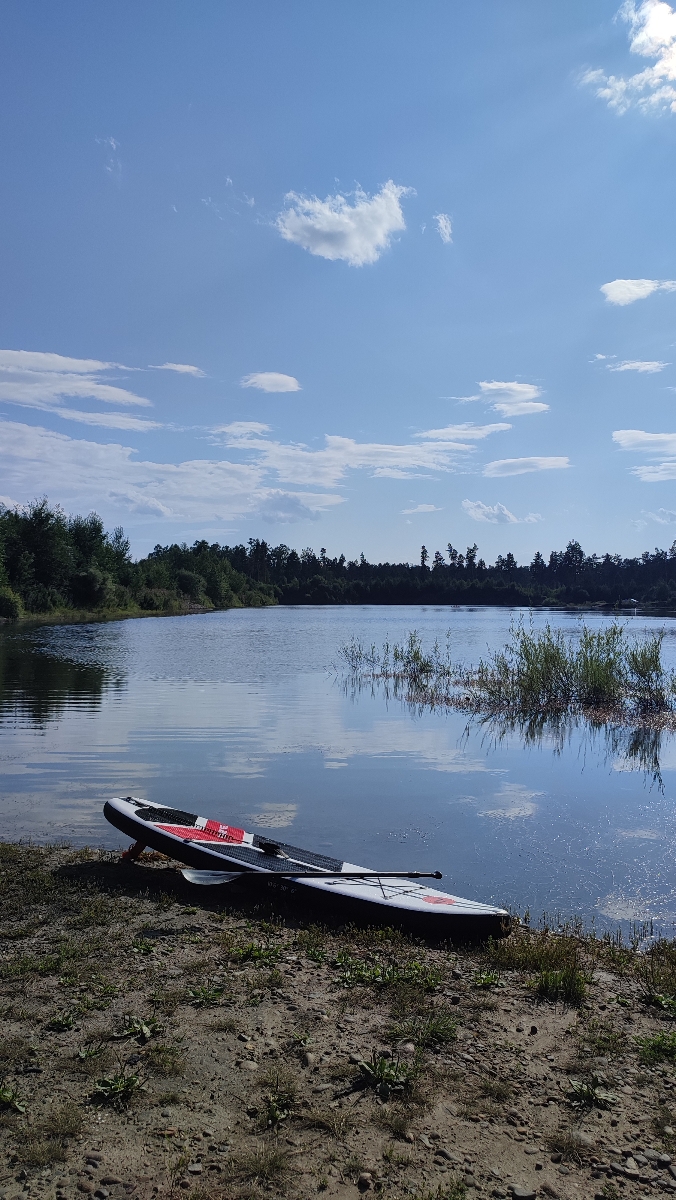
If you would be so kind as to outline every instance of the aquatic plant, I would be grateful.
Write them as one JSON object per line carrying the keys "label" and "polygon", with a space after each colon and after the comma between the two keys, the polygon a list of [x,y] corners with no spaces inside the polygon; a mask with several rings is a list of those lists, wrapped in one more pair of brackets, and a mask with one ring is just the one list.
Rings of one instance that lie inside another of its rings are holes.
{"label": "aquatic plant", "polygon": [[520,620],[512,625],[508,642],[474,666],[464,667],[453,663],[449,632],[445,649],[437,642],[426,652],[419,634],[414,629],[403,643],[365,646],[356,638],[341,648],[341,663],[348,673],[347,684],[356,691],[365,684],[382,686],[387,693],[417,708],[451,706],[484,716],[503,715],[519,722],[535,722],[534,734],[553,718],[579,713],[608,719],[642,721],[675,711],[676,687],[675,676],[664,668],[661,657],[664,634],[661,630],[630,639],[624,626],[616,621],[601,629],[592,629],[582,623],[576,636],[546,624],[541,630]]}

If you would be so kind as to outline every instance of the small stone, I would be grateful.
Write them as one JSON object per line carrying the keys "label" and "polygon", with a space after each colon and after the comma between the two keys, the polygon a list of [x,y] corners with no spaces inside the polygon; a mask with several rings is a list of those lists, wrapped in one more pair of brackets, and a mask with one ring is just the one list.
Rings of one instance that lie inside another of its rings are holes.
{"label": "small stone", "polygon": [[656,1162],[661,1166],[668,1166],[671,1164],[672,1160],[670,1155],[666,1153],[659,1153]]}
{"label": "small stone", "polygon": [[535,1200],[536,1194],[535,1189],[519,1186],[512,1186],[511,1190],[514,1200]]}
{"label": "small stone", "polygon": [[537,1153],[538,1152],[536,1147],[526,1146],[524,1152],[528,1155],[533,1155]]}
{"label": "small stone", "polygon": [[668,1171],[671,1176],[676,1180],[676,1167],[672,1164],[668,1166]]}
{"label": "small stone", "polygon": [[664,1128],[663,1132],[668,1136],[674,1136],[674,1128],[669,1125],[665,1125]]}
{"label": "small stone", "polygon": [[188,1163],[187,1171],[192,1175],[197,1175],[202,1174],[203,1170],[202,1164],[198,1162]]}
{"label": "small stone", "polygon": [[97,1200],[108,1200],[110,1193],[107,1189],[103,1188],[99,1188],[93,1193]]}
{"label": "small stone", "polygon": [[637,1167],[632,1168],[625,1168],[625,1178],[636,1181],[640,1180],[639,1179],[640,1173]]}
{"label": "small stone", "polygon": [[516,1032],[517,1032],[521,1033],[525,1031],[525,1026],[524,1028],[523,1024],[520,1024],[516,1026]]}
{"label": "small stone", "polygon": [[405,1042],[401,1047],[401,1053],[408,1055],[415,1054],[416,1049],[414,1043],[410,1042]]}
{"label": "small stone", "polygon": [[392,1053],[391,1049],[387,1048],[379,1051],[379,1057],[384,1059],[388,1059],[392,1058]]}
{"label": "small stone", "polygon": [[543,1170],[544,1164],[540,1161],[536,1161],[535,1164],[535,1170],[538,1171]]}
{"label": "small stone", "polygon": [[78,1190],[83,1193],[88,1194],[92,1194],[94,1191],[94,1185],[90,1183],[83,1180],[79,1180],[77,1186]]}
{"label": "small stone", "polygon": [[462,972],[457,969],[457,968],[452,970],[452,976],[453,978],[458,980],[462,979]]}
{"label": "small stone", "polygon": [[350,1053],[349,1058],[349,1062],[357,1066],[362,1061],[362,1057],[358,1054],[354,1053]]}
{"label": "small stone", "polygon": [[245,1043],[251,1041],[251,1038],[247,1035],[241,1032],[238,1036],[238,1040]]}
{"label": "small stone", "polygon": [[449,1151],[441,1147],[436,1150],[436,1157],[442,1158],[448,1161],[453,1161],[453,1155]]}
{"label": "small stone", "polygon": [[316,1055],[311,1052],[305,1051],[303,1054],[301,1059],[303,1066],[307,1067],[311,1067],[315,1063],[316,1059]]}
{"label": "small stone", "polygon": [[560,1174],[565,1175],[571,1174],[570,1173],[570,1168],[564,1165],[563,1165],[558,1168]]}
{"label": "small stone", "polygon": [[258,1070],[258,1063],[252,1060],[241,1060],[236,1063],[241,1069],[249,1071],[254,1072]]}
{"label": "small stone", "polygon": [[371,1173],[363,1172],[358,1176],[357,1185],[360,1192],[364,1192],[372,1188],[373,1184]]}
{"label": "small stone", "polygon": [[322,1093],[331,1090],[332,1085],[328,1083],[324,1083],[318,1085],[312,1089],[313,1093]]}
{"label": "small stone", "polygon": [[534,1035],[538,1033],[538,1029],[537,1025],[533,1024],[532,1024],[530,1028],[530,1035]]}
{"label": "small stone", "polygon": [[117,1185],[122,1184],[122,1180],[118,1177],[112,1175],[108,1175],[101,1178],[100,1183],[105,1186],[108,1185]]}
{"label": "small stone", "polygon": [[450,1002],[452,1005],[456,1005],[460,1003],[461,997],[457,994],[452,994],[450,997]]}

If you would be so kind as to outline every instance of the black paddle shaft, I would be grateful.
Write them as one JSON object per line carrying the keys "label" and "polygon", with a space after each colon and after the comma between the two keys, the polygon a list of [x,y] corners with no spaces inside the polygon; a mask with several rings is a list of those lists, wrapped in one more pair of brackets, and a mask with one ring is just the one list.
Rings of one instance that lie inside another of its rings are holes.
{"label": "black paddle shaft", "polygon": [[265,874],[277,878],[319,878],[328,879],[335,878],[343,880],[367,878],[412,878],[433,878],[438,880],[443,877],[440,871],[429,872],[415,871],[404,872],[388,871],[354,871],[338,872],[316,871],[280,871],[264,869],[253,868],[243,871],[223,871],[229,875],[235,875],[251,877]]}

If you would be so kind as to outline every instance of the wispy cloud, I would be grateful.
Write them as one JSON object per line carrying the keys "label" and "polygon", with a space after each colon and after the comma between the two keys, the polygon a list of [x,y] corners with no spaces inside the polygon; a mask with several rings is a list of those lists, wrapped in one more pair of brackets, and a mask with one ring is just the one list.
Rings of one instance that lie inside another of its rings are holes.
{"label": "wispy cloud", "polygon": [[612,439],[622,450],[643,453],[652,458],[661,458],[663,461],[652,464],[642,464],[631,468],[632,473],[644,482],[658,482],[676,479],[676,433],[652,433],[640,430],[618,430],[613,432]]}
{"label": "wispy cloud", "polygon": [[[141,516],[214,524],[226,523],[256,514],[274,522],[307,519],[344,502],[340,495],[323,492],[289,490],[266,486],[262,465],[201,458],[172,464],[134,460],[135,451],[127,446],[77,439],[39,427],[5,421],[0,423],[0,472],[7,492],[25,496],[27,479],[40,481],[40,487],[69,508],[85,510],[95,507],[116,513],[122,509]],[[35,492],[31,482],[29,496]]]}
{"label": "wispy cloud", "polygon": [[652,65],[629,77],[608,75],[601,69],[586,71],[582,77],[582,83],[595,86],[597,95],[620,115],[634,107],[645,113],[665,111],[676,112],[676,13],[665,0],[645,0],[637,5],[633,0],[625,0],[617,15],[630,26],[630,50],[637,55],[654,60]]}
{"label": "wispy cloud", "polygon": [[350,438],[326,434],[324,447],[316,450],[301,444],[285,444],[264,436],[268,427],[259,427],[256,423],[238,422],[212,431],[214,438],[228,447],[249,453],[259,466],[283,482],[330,487],[336,486],[350,470],[369,469],[378,477],[405,478],[417,470],[446,472],[454,469],[460,459],[472,452],[473,447],[465,443],[433,441],[410,444],[359,443]]}
{"label": "wispy cloud", "polygon": [[676,433],[652,433],[640,430],[629,429],[613,431],[612,440],[624,450],[640,451],[655,454],[676,454]]}
{"label": "wispy cloud", "polygon": [[491,477],[501,477],[548,470],[567,469],[570,465],[569,457],[532,456],[534,457],[513,458],[493,461],[486,465],[483,472],[484,476]]}
{"label": "wispy cloud", "polygon": [[422,438],[444,441],[464,441],[481,440],[493,433],[507,431],[512,428],[511,424],[503,423],[498,423],[480,426],[468,422],[463,424],[449,425],[438,429],[428,430],[415,436]]}
{"label": "wispy cloud", "polygon": [[542,520],[541,514],[529,513],[523,518],[517,517],[500,502],[492,506],[479,501],[471,501],[467,499],[462,502],[462,507],[466,514],[474,520],[481,522],[510,524],[521,523],[535,523]]}
{"label": "wispy cloud", "polygon": [[307,196],[291,192],[286,195],[287,207],[277,217],[275,224],[283,238],[300,246],[312,254],[331,260],[343,260],[356,267],[374,263],[389,246],[393,235],[406,229],[400,200],[413,189],[397,185],[390,179],[377,194],[370,196],[359,187],[353,194],[353,203],[340,193],[321,200],[315,196]]}
{"label": "wispy cloud", "polygon": [[[648,517],[656,523],[664,525],[676,524],[676,511],[663,508],[659,508],[656,512],[644,511],[644,515]],[[641,523],[645,526],[645,522]]]}
{"label": "wispy cloud", "polygon": [[8,350],[0,350],[0,401],[52,413],[64,419],[102,427],[141,431],[160,427],[156,422],[130,416],[124,413],[97,413],[64,406],[64,399],[92,400],[123,406],[151,406],[149,400],[106,380],[106,375],[117,369],[129,370],[120,364],[87,359],[76,359],[52,353]]}
{"label": "wispy cloud", "polygon": [[607,369],[614,372],[635,371],[641,373],[657,373],[662,371],[669,363],[661,361],[652,361],[626,360],[616,364],[608,365]]}
{"label": "wispy cloud", "polygon": [[433,218],[437,225],[437,230],[441,239],[444,244],[448,244],[452,243],[452,225],[451,218],[446,213],[437,213]]}
{"label": "wispy cloud", "polygon": [[257,372],[245,376],[240,380],[240,385],[245,388],[255,388],[270,393],[282,393],[295,392],[301,390],[301,385],[296,378],[282,373],[274,372]]}
{"label": "wispy cloud", "polygon": [[676,290],[676,281],[672,280],[634,279],[617,279],[601,286],[600,290],[604,295],[607,301],[613,305],[624,306],[646,298],[655,292],[660,291],[670,292]]}
{"label": "wispy cloud", "polygon": [[402,515],[407,515],[429,513],[442,511],[442,509],[432,504],[418,504],[417,506],[407,509],[401,510]]}
{"label": "wispy cloud", "polygon": [[196,377],[204,377],[206,373],[196,366],[185,364],[180,364],[167,362],[161,365],[151,365],[149,369],[158,370],[168,370],[182,374],[186,374]]}
{"label": "wispy cloud", "polygon": [[485,381],[478,383],[481,390],[480,398],[491,402],[492,409],[506,417],[511,417],[547,411],[550,406],[538,399],[542,394],[542,389],[537,385],[516,382]]}

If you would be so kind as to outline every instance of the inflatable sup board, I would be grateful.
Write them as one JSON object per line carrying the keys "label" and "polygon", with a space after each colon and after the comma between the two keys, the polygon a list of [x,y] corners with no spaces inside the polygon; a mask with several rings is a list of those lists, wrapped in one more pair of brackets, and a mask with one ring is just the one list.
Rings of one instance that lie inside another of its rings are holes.
{"label": "inflatable sup board", "polygon": [[510,918],[506,910],[455,896],[429,887],[425,878],[441,878],[440,872],[377,872],[317,852],[305,850],[214,820],[133,797],[110,799],[104,806],[105,819],[136,842],[126,856],[135,858],[146,845],[185,864],[184,875],[190,883],[214,886],[230,882],[269,884],[305,895],[313,910],[320,897],[350,913],[376,921],[385,919],[388,925],[406,919],[406,923],[425,927],[428,932],[447,938],[501,936],[509,932]]}

